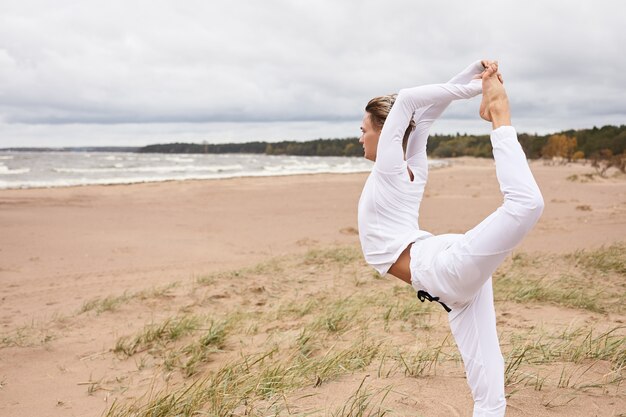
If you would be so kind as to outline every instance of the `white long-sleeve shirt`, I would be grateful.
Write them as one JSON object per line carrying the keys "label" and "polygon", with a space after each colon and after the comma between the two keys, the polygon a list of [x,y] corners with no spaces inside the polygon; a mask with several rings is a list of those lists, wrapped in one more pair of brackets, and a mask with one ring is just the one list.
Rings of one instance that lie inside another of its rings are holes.
{"label": "white long-sleeve shirt", "polygon": [[[358,205],[358,217],[359,235],[365,260],[384,276],[406,247],[419,238],[431,234],[420,229],[418,221],[419,209],[428,175],[426,145],[430,127],[453,100],[470,98],[482,93],[482,84],[480,79],[473,79],[475,75],[480,74],[484,68],[479,60],[446,83],[427,85],[401,90],[383,126],[378,143],[376,162],[364,186]],[[408,140],[405,161],[402,145],[404,134],[412,117],[416,125]],[[413,172],[414,180],[410,180],[407,167]]]}

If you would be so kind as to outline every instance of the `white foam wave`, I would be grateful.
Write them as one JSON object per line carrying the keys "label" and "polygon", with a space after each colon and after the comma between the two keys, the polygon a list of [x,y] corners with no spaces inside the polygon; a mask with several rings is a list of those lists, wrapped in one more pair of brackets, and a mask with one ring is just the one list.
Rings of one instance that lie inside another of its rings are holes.
{"label": "white foam wave", "polygon": [[[15,188],[32,188],[119,184],[188,180],[221,179],[239,177],[261,177],[327,173],[353,173],[370,171],[372,166],[371,162],[357,158],[262,156],[233,155],[227,158],[198,156],[193,164],[182,166],[171,160],[152,167],[143,156],[138,156],[134,162],[126,162],[126,156],[122,156],[123,160],[109,159],[110,164],[103,167],[101,158],[93,158],[91,167],[87,166],[81,156],[73,167],[70,160],[63,160],[63,166],[47,170],[47,174],[29,175],[24,177],[9,175],[0,180],[0,189]],[[0,173],[28,173],[30,168],[10,169],[0,163]],[[429,160],[429,166],[433,168],[451,165],[447,160]],[[153,159],[164,161],[167,157]]]}
{"label": "white foam wave", "polygon": [[146,173],[170,173],[201,172],[218,172],[240,170],[244,170],[243,166],[239,164],[233,165],[209,166],[157,166],[135,167],[124,167],[123,164],[116,164],[112,167],[100,168],[54,168],[53,171],[60,173],[80,173],[84,174],[93,173],[105,173],[122,172],[127,173],[131,172]]}
{"label": "white foam wave", "polygon": [[0,175],[13,175],[26,173],[30,172],[30,168],[25,168],[11,169],[4,165],[0,165]]}
{"label": "white foam wave", "polygon": [[12,183],[5,181],[0,181],[0,189],[31,188],[48,188],[74,186],[103,185],[112,185],[154,182],[218,179],[224,179],[244,177],[260,177],[283,176],[326,173],[353,173],[370,171],[367,169],[333,169],[323,172],[316,172],[309,170],[301,169],[299,170],[294,168],[285,170],[281,172],[264,172],[260,171],[256,172],[220,172],[201,174],[195,174],[181,175],[176,177],[168,176],[132,177],[98,178],[98,179],[72,178],[68,178],[52,180],[41,180],[23,181],[18,184]]}
{"label": "white foam wave", "polygon": [[14,159],[14,156],[12,155],[0,155],[0,160],[10,160]]}
{"label": "white foam wave", "polygon": [[136,158],[131,156],[119,156],[111,155],[107,155],[101,158],[100,159],[100,160],[105,161],[132,161],[136,160]]}
{"label": "white foam wave", "polygon": [[196,160],[193,158],[187,157],[167,156],[165,158],[166,161],[171,162],[175,162],[188,163],[193,162]]}
{"label": "white foam wave", "polygon": [[285,171],[290,172],[296,171],[311,172],[328,172],[336,167],[327,164],[301,163],[303,164],[284,165],[272,166],[263,166],[264,170],[271,172],[281,172]]}

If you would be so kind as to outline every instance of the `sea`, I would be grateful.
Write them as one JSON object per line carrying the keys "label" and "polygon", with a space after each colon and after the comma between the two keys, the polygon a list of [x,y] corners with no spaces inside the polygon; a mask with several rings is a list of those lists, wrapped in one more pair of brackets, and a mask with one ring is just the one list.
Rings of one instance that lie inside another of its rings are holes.
{"label": "sea", "polygon": [[[133,183],[196,179],[218,179],[240,177],[281,176],[288,175],[330,173],[348,173],[367,172],[371,170],[373,164],[361,157],[335,157],[250,154],[167,154],[120,152],[34,151],[0,151],[0,189],[41,188],[75,186],[99,184],[129,184]],[[430,160],[429,165],[433,167],[445,165],[446,161]]]}

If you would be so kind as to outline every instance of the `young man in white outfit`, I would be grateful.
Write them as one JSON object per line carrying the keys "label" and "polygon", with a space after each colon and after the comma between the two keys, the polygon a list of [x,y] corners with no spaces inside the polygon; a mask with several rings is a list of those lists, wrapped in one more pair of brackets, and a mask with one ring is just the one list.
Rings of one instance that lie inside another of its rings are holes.
{"label": "young man in white outfit", "polygon": [[[389,273],[413,285],[420,299],[440,302],[449,313],[449,323],[464,362],[467,378],[474,400],[474,417],[504,417],[506,405],[504,389],[504,364],[497,335],[491,275],[504,259],[532,228],[543,211],[543,200],[511,123],[508,99],[495,61],[477,61],[447,83],[423,86],[401,90],[397,96],[376,97],[368,103],[363,121],[361,142],[364,146],[365,158],[376,161],[359,200],[359,236],[366,261],[383,275]],[[482,92],[483,96],[480,111],[480,116],[492,123],[491,139],[497,176],[504,199],[502,206],[466,234],[448,234],[436,236],[419,229],[418,213],[428,174],[426,144],[430,127],[452,100],[474,97]]]}

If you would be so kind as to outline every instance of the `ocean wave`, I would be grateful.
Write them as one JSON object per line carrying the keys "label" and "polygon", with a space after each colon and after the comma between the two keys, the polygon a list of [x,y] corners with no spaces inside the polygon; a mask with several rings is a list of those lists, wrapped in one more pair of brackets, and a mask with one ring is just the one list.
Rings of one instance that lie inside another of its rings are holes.
{"label": "ocean wave", "polygon": [[167,176],[135,177],[117,177],[90,179],[80,178],[68,178],[52,180],[32,180],[15,183],[0,180],[0,189],[50,188],[74,186],[105,185],[117,185],[156,182],[193,180],[228,179],[233,178],[287,176],[309,174],[336,173],[354,173],[370,171],[362,169],[346,169],[340,170],[334,169],[323,172],[315,172],[308,170],[299,170],[295,169],[285,170],[281,172],[239,172],[235,173],[221,172],[217,172],[209,174],[196,174],[182,175],[177,177]]}
{"label": "ocean wave", "polygon": [[124,167],[123,164],[115,164],[114,166],[101,168],[53,168],[53,171],[59,173],[74,173],[87,174],[92,173],[96,174],[101,173],[126,173],[130,172],[147,173],[158,173],[211,172],[218,172],[240,170],[244,170],[243,166],[239,164],[233,165],[209,166],[156,166],[134,167]]}
{"label": "ocean wave", "polygon": [[[55,153],[45,154],[28,155],[19,169],[10,169],[0,163],[0,189],[17,188],[42,188],[93,185],[126,184],[150,182],[236,178],[241,177],[262,177],[321,174],[325,173],[338,174],[367,172],[371,170],[372,163],[361,158],[321,157],[309,157],[274,155],[196,155],[192,157],[175,155],[156,155],[148,157],[140,154],[90,155],[74,153],[59,154]],[[447,160],[429,160],[429,167],[436,168],[449,165]],[[160,163],[148,162],[159,159]],[[26,174],[21,176],[7,174]],[[20,160],[21,156],[14,159]]]}
{"label": "ocean wave", "polygon": [[303,163],[288,165],[268,166],[264,166],[263,169],[272,172],[291,171],[295,170],[300,171],[305,171],[307,172],[312,171],[327,172],[327,171],[335,168],[334,166],[327,164]]}
{"label": "ocean wave", "polygon": [[0,165],[0,175],[11,175],[22,174],[30,172],[30,168],[23,168],[11,169],[6,166],[2,165]]}
{"label": "ocean wave", "polygon": [[0,160],[10,160],[14,159],[14,156],[12,155],[0,155]]}
{"label": "ocean wave", "polygon": [[167,156],[166,156],[165,159],[166,161],[171,162],[177,162],[188,163],[193,162],[196,160],[194,158],[188,157]]}
{"label": "ocean wave", "polygon": [[[98,158],[102,161],[135,161],[137,158],[133,156],[127,156],[125,155],[123,156],[107,155],[100,158]],[[159,161],[162,159],[160,158],[151,159],[153,158],[147,160],[153,161],[155,160]]]}

